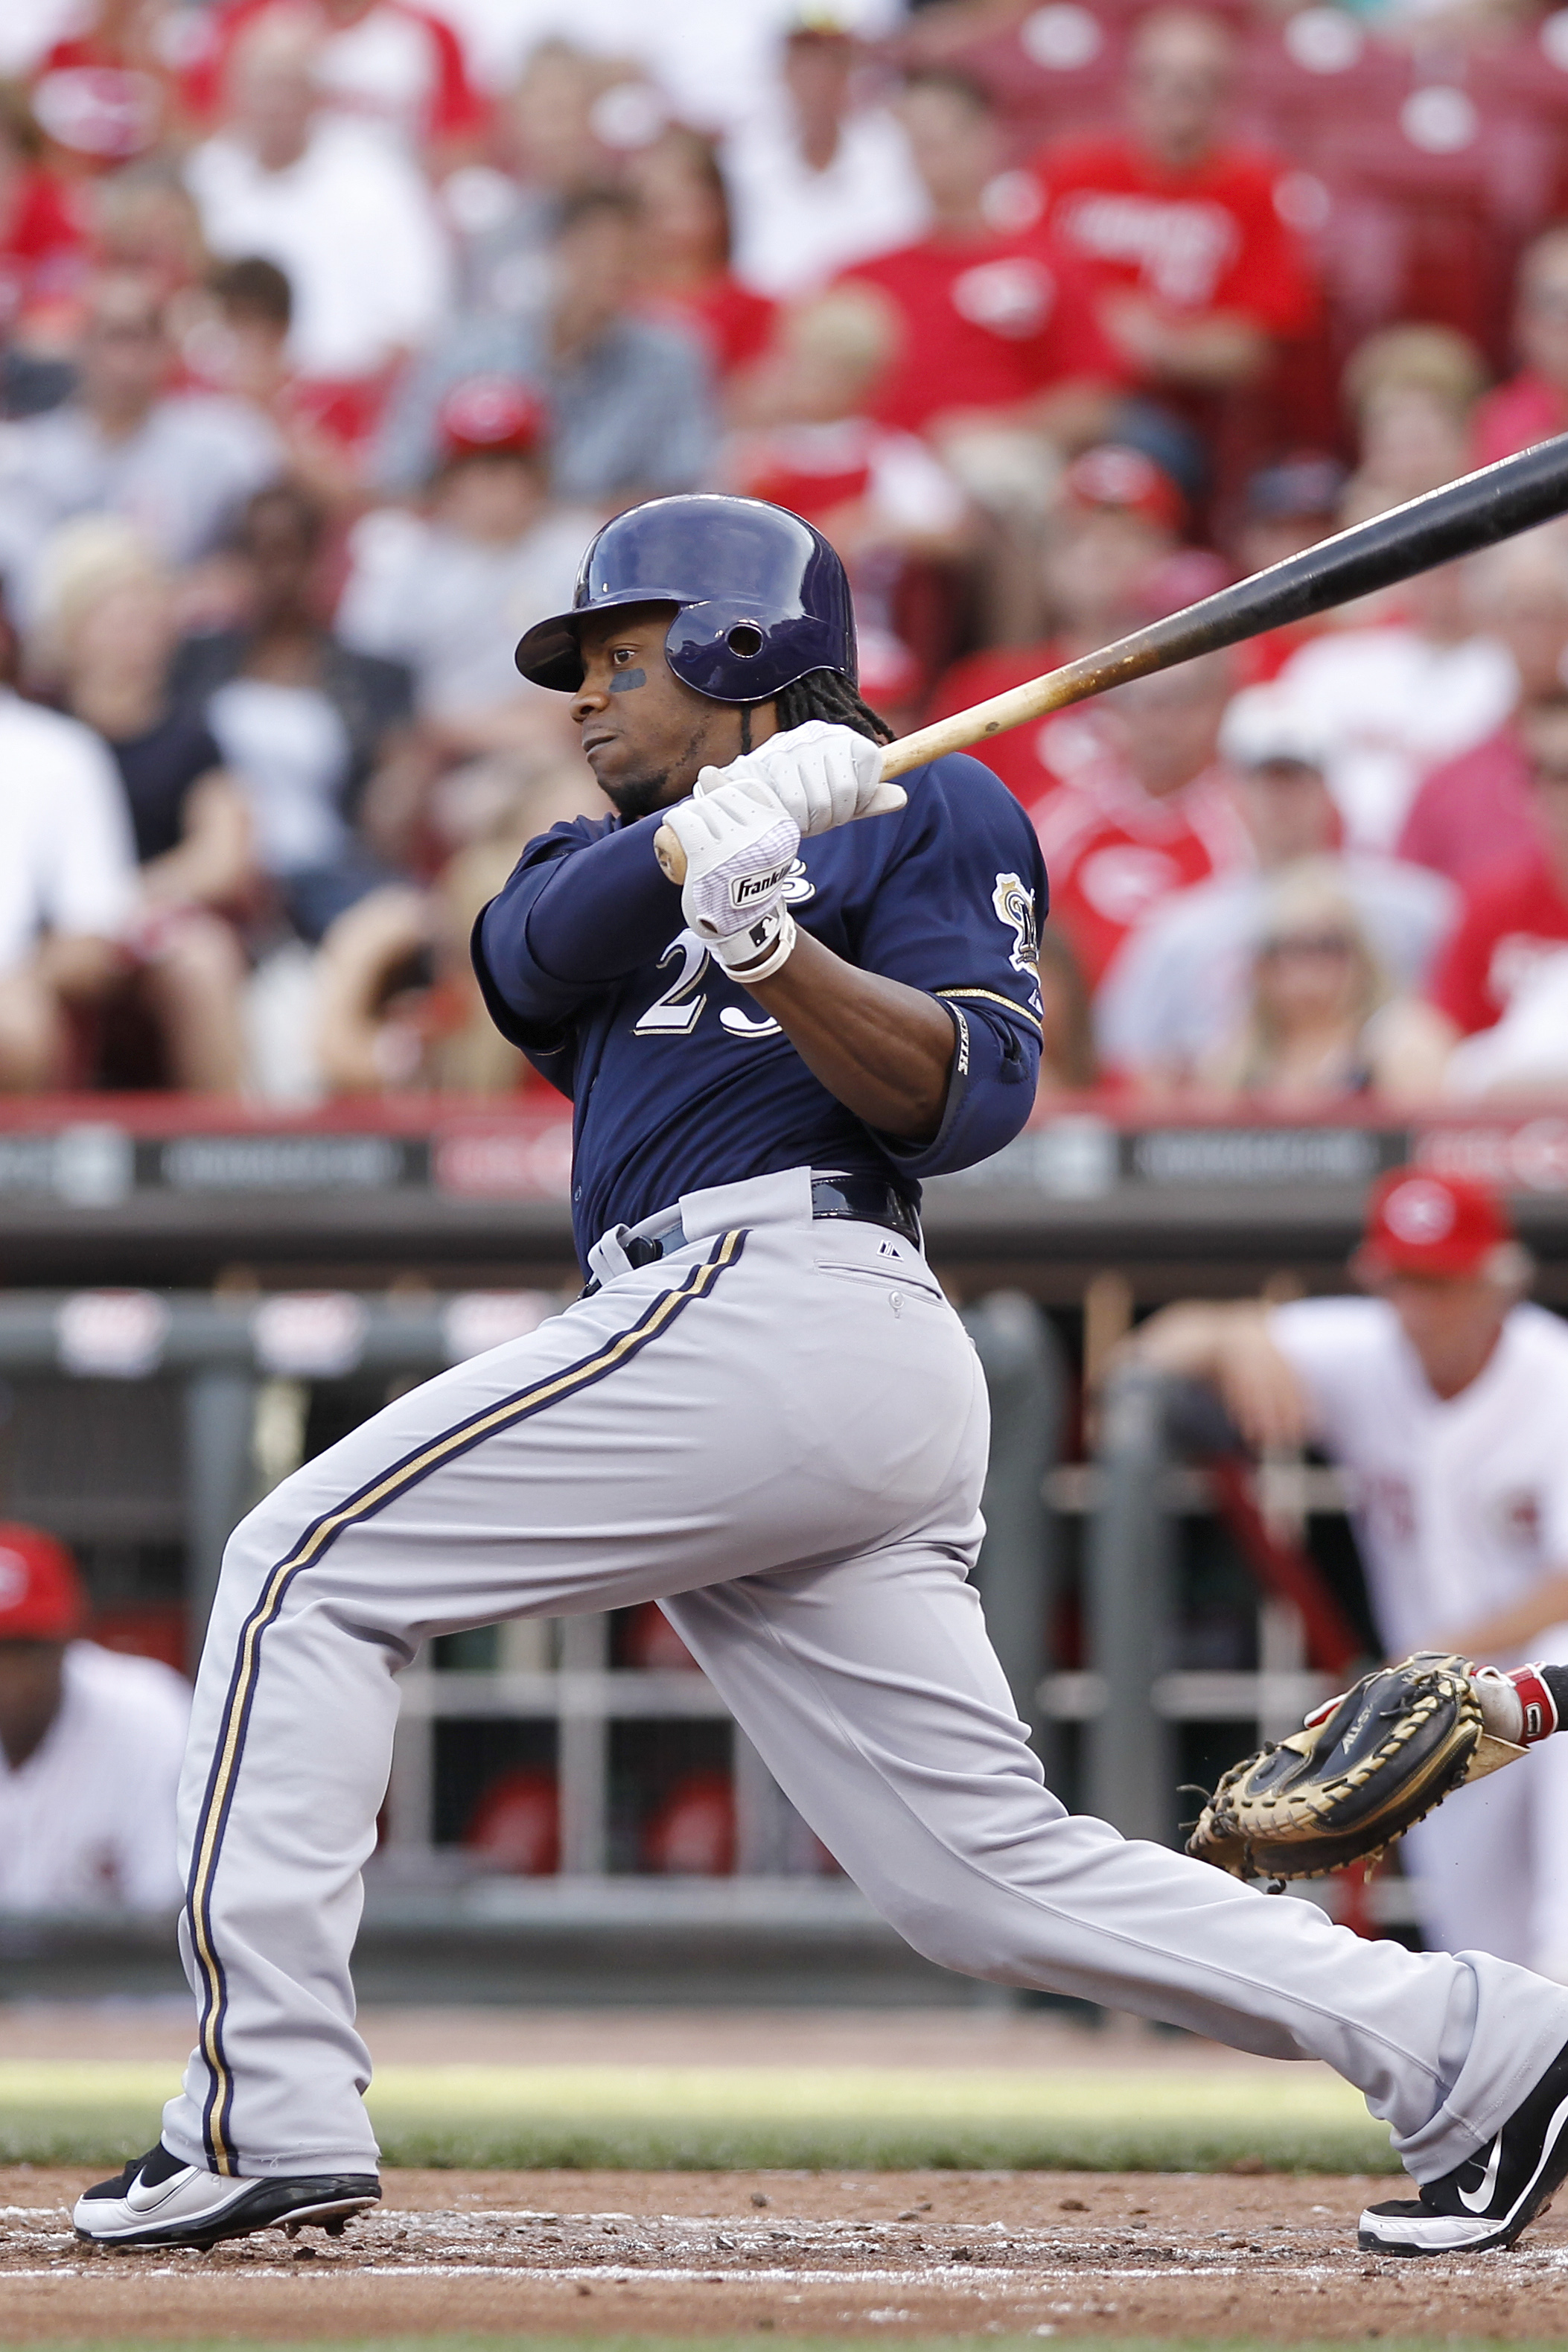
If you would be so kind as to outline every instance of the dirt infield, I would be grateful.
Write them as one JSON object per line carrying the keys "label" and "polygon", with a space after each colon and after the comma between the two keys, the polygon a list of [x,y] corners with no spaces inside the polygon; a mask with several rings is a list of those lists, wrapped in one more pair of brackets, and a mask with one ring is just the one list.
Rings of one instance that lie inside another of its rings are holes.
{"label": "dirt infield", "polygon": [[1449,2336],[1568,2339],[1568,2226],[1549,2216],[1512,2255],[1402,2263],[1363,2256],[1353,2243],[1359,2204],[1391,2184],[1341,2177],[921,2173],[865,2175],[393,2172],[385,2176],[386,2203],[335,2242],[312,2230],[292,2243],[274,2231],[198,2254],[96,2253],[76,2246],[67,2208],[84,2176],[17,2168],[0,2171],[0,2336],[6,2340],[234,2335],[292,2339],[465,2330],[547,2334],[705,2336],[752,2330],[915,2336],[935,2332],[1300,2338]]}

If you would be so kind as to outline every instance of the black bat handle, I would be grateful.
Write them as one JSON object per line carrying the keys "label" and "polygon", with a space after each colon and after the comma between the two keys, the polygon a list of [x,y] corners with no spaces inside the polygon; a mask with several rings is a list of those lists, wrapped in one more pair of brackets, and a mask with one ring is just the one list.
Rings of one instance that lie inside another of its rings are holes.
{"label": "black bat handle", "polygon": [[[1096,654],[1082,663],[1089,692],[1322,613],[1568,513],[1568,434],[1489,466],[1321,541]],[[1064,680],[1081,667],[1074,663],[1062,675]]]}

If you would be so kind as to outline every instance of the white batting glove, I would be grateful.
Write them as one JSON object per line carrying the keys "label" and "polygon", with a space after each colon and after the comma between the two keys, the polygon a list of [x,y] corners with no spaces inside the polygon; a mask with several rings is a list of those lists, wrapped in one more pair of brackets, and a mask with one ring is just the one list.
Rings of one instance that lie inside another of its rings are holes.
{"label": "white batting glove", "polygon": [[680,898],[687,926],[736,977],[748,981],[768,977],[781,967],[794,945],[795,927],[782,897],[799,849],[799,827],[779,799],[760,779],[731,777],[719,781],[702,795],[665,809],[662,819],[679,839],[688,864]]}
{"label": "white batting glove", "polygon": [[900,785],[880,781],[883,747],[847,726],[815,719],[780,734],[721,769],[704,767],[694,786],[698,797],[706,797],[726,783],[754,781],[763,782],[777,797],[804,836],[819,834],[858,817],[896,812],[906,804],[907,795]]}
{"label": "white batting glove", "polygon": [[1485,1664],[1474,1670],[1471,1679],[1488,1734],[1517,1745],[1532,1746],[1562,1727],[1556,1695],[1544,1678],[1546,1671],[1556,1671],[1533,1663],[1510,1671]]}

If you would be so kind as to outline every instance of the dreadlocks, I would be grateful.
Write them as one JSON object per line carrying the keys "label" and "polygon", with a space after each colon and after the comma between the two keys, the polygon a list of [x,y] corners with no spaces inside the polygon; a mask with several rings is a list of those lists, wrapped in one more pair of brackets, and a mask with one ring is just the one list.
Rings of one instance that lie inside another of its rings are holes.
{"label": "dreadlocks", "polygon": [[[781,733],[815,719],[848,726],[874,741],[888,743],[894,740],[894,730],[865,702],[854,687],[840,673],[820,668],[781,690],[773,700],[776,727]],[[750,750],[750,710],[742,709],[742,751]]]}

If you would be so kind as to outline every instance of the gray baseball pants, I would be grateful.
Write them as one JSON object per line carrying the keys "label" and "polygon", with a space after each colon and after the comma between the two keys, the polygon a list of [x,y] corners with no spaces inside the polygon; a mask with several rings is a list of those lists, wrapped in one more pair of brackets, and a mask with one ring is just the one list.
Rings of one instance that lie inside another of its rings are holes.
{"label": "gray baseball pants", "polygon": [[979,1545],[988,1410],[973,1349],[916,1248],[875,1225],[812,1220],[805,1170],[686,1197],[684,1248],[638,1271],[611,1244],[603,1287],[526,1339],[468,1361],[403,1398],[279,1486],[230,1539],[196,1691],[179,1823],[189,1888],[182,1946],[200,2012],[200,2038],[163,2131],[173,2152],[238,2176],[372,2170],[377,2151],[361,2097],[372,2070],[355,2023],[349,1965],[398,1712],[396,1675],[433,1634],[501,1619],[659,1601],[784,1789],[871,1901],[921,1952],[958,1971],[1138,2011],[1261,2054],[1325,2060],[1363,2091],[1417,2180],[1439,2177],[1487,2139],[1568,2037],[1568,1991],[1487,1955],[1424,1954],[1357,1939],[1305,1903],[1265,1897],[1206,1866],[1067,1811],[1045,1788],[966,1580]]}

